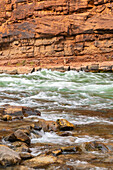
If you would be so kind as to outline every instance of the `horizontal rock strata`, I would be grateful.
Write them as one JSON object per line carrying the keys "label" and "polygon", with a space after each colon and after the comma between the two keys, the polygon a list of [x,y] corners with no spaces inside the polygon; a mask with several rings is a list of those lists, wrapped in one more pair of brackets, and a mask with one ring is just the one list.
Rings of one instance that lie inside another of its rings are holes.
{"label": "horizontal rock strata", "polygon": [[50,68],[62,66],[70,66],[76,68],[77,66],[86,65],[87,62],[94,63],[100,63],[107,62],[107,66],[108,65],[112,66],[113,58],[113,0],[61,0],[21,0],[1,0],[0,3],[0,61],[1,59],[0,66],[11,67],[13,66],[18,67],[27,66],[44,68],[48,67]]}

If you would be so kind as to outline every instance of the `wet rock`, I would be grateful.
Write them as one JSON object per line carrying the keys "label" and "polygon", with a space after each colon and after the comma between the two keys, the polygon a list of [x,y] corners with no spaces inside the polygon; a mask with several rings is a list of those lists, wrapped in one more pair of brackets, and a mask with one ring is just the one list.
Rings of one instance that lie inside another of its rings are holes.
{"label": "wet rock", "polygon": [[29,153],[22,152],[19,154],[22,160],[26,160],[34,157]]}
{"label": "wet rock", "polygon": [[109,156],[103,160],[103,162],[108,163],[113,163],[113,155],[112,155],[110,156]]}
{"label": "wet rock", "polygon": [[34,128],[33,126],[34,130],[35,130],[39,131],[43,128],[35,125],[34,124]]}
{"label": "wet rock", "polygon": [[54,169],[55,170],[55,169],[60,170],[74,170],[74,167],[70,165],[63,164],[57,165],[51,164],[53,165],[49,166],[49,168],[47,169],[52,170]]}
{"label": "wet rock", "polygon": [[88,66],[88,69],[91,70],[99,70],[99,64],[93,64],[90,66]]}
{"label": "wet rock", "polygon": [[[68,136],[74,136],[75,135],[75,131],[73,134],[72,131],[68,131],[62,132],[64,131],[59,131],[58,134],[60,136],[65,136],[63,137]],[[77,134],[78,134],[78,133],[77,132]]]}
{"label": "wet rock", "polygon": [[22,160],[21,159],[18,153],[7,147],[2,145],[0,145],[0,165],[4,166],[13,165],[18,163]]}
{"label": "wet rock", "polygon": [[41,112],[32,108],[26,107],[22,107],[22,110],[23,114],[25,117],[28,116],[34,115],[41,116]]}
{"label": "wet rock", "polygon": [[104,143],[104,144],[108,149],[109,152],[113,152],[113,143]]}
{"label": "wet rock", "polygon": [[25,133],[27,134],[25,135],[30,135],[31,129],[32,131],[32,126],[28,125],[24,125],[20,127],[19,126],[19,130],[20,130]]}
{"label": "wet rock", "polygon": [[85,147],[86,151],[99,151],[99,150],[103,152],[107,152],[108,150],[107,146],[102,143],[94,141],[95,142],[89,142],[85,144]]}
{"label": "wet rock", "polygon": [[2,118],[2,120],[7,121],[11,121],[12,120],[12,116],[8,115],[4,115]]}
{"label": "wet rock", "polygon": [[16,106],[4,105],[3,107],[4,109],[3,114],[5,115],[9,114],[7,115],[16,116],[23,116],[22,109],[22,107],[20,106]]}
{"label": "wet rock", "polygon": [[14,142],[13,145],[15,151],[18,152],[30,152],[30,150],[27,144],[26,143],[17,141],[18,142]]}
{"label": "wet rock", "polygon": [[34,168],[30,168],[26,166],[19,165],[15,165],[17,166],[5,167],[5,170],[34,170]]}
{"label": "wet rock", "polygon": [[48,155],[49,156],[39,156],[31,159],[23,162],[24,165],[34,168],[45,167],[54,163],[61,163],[61,161],[56,158],[56,157]]}
{"label": "wet rock", "polygon": [[13,120],[22,120],[23,118],[23,116],[13,116]]}
{"label": "wet rock", "polygon": [[58,156],[58,155],[62,154],[62,150],[60,149],[52,151],[52,153],[54,156]]}
{"label": "wet rock", "polygon": [[74,125],[66,120],[67,119],[59,119],[55,122],[57,123],[60,130],[63,131],[73,130],[74,129]]}
{"label": "wet rock", "polygon": [[80,147],[76,146],[69,146],[67,147],[61,147],[61,150],[63,154],[72,153],[81,153],[82,151]]}
{"label": "wet rock", "polygon": [[52,131],[57,131],[58,127],[57,123],[54,121],[47,121],[43,119],[39,119],[39,120],[36,124],[35,122],[35,126],[39,126],[38,127],[43,129],[45,132]]}
{"label": "wet rock", "polygon": [[19,140],[28,144],[29,146],[30,144],[30,139],[23,131],[19,130],[18,130],[14,132],[14,134],[17,140]]}
{"label": "wet rock", "polygon": [[94,170],[92,169],[98,169],[98,167],[96,167],[93,165],[85,161],[81,161],[77,160],[75,163],[74,170],[76,168],[78,170],[92,170],[90,169]]}
{"label": "wet rock", "polygon": [[52,152],[53,155],[56,156],[63,154],[66,154],[64,155],[68,154],[72,154],[75,153],[73,154],[78,153],[82,153],[82,151],[80,147],[78,146],[67,146],[65,147],[61,147],[60,149],[54,150]]}
{"label": "wet rock", "polygon": [[36,115],[40,116],[41,115],[40,111],[34,109],[29,107],[17,106],[3,105],[1,109],[0,107],[0,113],[3,115],[9,115],[14,117],[15,120],[16,118],[19,119],[23,118],[24,115],[26,117],[32,115]]}
{"label": "wet rock", "polygon": [[19,130],[16,131],[10,135],[5,138],[5,140],[7,140],[11,142],[14,142],[19,140],[20,141],[24,142],[29,145],[30,145],[30,139],[23,131]]}
{"label": "wet rock", "polygon": [[4,138],[6,141],[15,142],[17,139],[15,135],[13,134],[15,133],[12,133],[10,134]]}

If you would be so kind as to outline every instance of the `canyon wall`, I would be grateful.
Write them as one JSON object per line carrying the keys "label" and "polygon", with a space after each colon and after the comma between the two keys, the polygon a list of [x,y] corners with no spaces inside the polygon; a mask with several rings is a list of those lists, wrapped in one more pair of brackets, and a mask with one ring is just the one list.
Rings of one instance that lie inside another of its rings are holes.
{"label": "canyon wall", "polygon": [[69,66],[77,67],[78,64],[86,63],[86,67],[89,62],[93,63],[106,62],[113,63],[113,0],[1,0],[0,3],[0,66],[26,66],[41,67],[46,68],[46,67]]}

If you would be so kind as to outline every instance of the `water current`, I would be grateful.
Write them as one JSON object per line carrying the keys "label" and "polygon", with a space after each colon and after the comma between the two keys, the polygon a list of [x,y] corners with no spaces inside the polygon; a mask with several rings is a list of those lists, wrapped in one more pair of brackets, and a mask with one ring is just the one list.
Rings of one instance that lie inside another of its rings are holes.
{"label": "water current", "polygon": [[[76,109],[86,110],[90,110],[94,111],[100,109],[113,109],[113,73],[91,73],[71,71],[66,72],[62,72],[47,70],[40,70],[42,71],[35,72],[31,74],[17,75],[0,74],[0,105],[8,104],[13,105],[20,106],[18,105],[33,107],[41,111],[42,115],[41,115],[43,119],[50,120],[56,120],[59,118],[64,118],[73,123],[79,125],[84,124],[88,124],[96,122],[96,123],[113,124],[113,122],[109,119],[96,116],[81,115],[76,112],[72,112],[72,110]],[[47,132],[44,136],[42,132],[42,137],[37,139],[33,138],[32,142],[48,142],[51,140],[55,143],[64,141],[68,143],[69,141],[62,137],[58,138],[57,134]],[[90,141],[95,139],[91,137],[83,136],[79,140],[79,142],[86,141]],[[76,143],[78,140],[76,138]],[[104,139],[100,139],[101,141]],[[94,137],[97,138],[99,137]]]}
{"label": "water current", "polygon": [[36,107],[43,110],[45,109],[72,108],[70,109],[81,108],[86,109],[86,108],[90,109],[107,108],[112,109],[113,107],[113,73],[90,73],[71,71],[62,73],[62,72],[53,71],[49,70],[43,70],[41,71],[26,75],[13,75],[1,74],[0,77],[0,105],[7,104],[7,103],[13,105],[21,105],[33,107]]}

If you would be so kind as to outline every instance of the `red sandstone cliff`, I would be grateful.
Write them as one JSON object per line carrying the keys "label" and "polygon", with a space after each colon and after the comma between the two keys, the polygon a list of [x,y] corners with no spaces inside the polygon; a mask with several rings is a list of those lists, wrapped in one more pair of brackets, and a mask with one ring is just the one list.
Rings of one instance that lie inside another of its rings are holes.
{"label": "red sandstone cliff", "polygon": [[76,66],[79,62],[79,64],[86,63],[86,65],[90,62],[108,62],[113,64],[113,0],[1,0],[0,3],[0,66],[22,66],[26,65],[35,67],[39,67]]}

